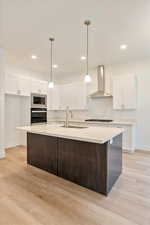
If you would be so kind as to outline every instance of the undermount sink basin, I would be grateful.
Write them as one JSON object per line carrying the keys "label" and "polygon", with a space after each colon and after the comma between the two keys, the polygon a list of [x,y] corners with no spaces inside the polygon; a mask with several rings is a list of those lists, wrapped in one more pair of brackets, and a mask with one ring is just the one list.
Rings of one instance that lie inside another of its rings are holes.
{"label": "undermount sink basin", "polygon": [[68,128],[75,128],[80,129],[89,128],[85,126],[84,127],[80,126],[73,126],[69,125],[68,127],[64,126],[61,127]]}

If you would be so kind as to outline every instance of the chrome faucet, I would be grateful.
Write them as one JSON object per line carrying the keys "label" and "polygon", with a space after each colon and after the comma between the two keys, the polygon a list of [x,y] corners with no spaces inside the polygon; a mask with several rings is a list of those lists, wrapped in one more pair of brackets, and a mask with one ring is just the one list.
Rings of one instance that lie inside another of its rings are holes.
{"label": "chrome faucet", "polygon": [[72,111],[69,110],[69,106],[67,106],[66,109],[66,114],[65,127],[67,128],[69,125],[69,113],[71,113],[71,117],[72,119],[73,115]]}
{"label": "chrome faucet", "polygon": [[69,125],[69,106],[67,106],[66,109],[66,114],[65,127],[68,127]]}

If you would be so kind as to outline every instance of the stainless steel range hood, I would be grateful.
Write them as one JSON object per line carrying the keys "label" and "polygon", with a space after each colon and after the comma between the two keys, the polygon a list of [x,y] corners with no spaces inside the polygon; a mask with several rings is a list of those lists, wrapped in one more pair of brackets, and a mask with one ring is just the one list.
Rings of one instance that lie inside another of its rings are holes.
{"label": "stainless steel range hood", "polygon": [[105,70],[104,65],[99,65],[97,68],[97,76],[98,88],[96,92],[90,95],[91,98],[112,98],[112,94],[111,96],[110,94],[106,92],[105,87]]}

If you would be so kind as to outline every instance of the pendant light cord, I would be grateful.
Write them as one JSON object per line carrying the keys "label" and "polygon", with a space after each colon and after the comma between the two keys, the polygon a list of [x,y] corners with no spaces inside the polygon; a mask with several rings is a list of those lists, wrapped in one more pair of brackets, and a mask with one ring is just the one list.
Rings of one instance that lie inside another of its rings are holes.
{"label": "pendant light cord", "polygon": [[52,40],[51,42],[51,71],[50,80],[52,83],[53,79],[53,71],[52,66],[53,60],[52,62],[53,52],[52,53],[53,49]]}
{"label": "pendant light cord", "polygon": [[89,70],[89,26],[91,23],[91,21],[90,20],[86,20],[84,23],[87,27],[87,44],[86,42],[87,46],[86,45],[87,49],[85,50],[87,50],[86,55],[87,53],[86,58],[86,64],[87,62],[86,68],[86,72],[88,76]]}
{"label": "pendant light cord", "polygon": [[49,40],[51,41],[51,64],[50,77],[50,82],[53,82],[53,44],[54,38],[50,38]]}
{"label": "pendant light cord", "polygon": [[88,23],[87,26],[87,76],[88,74],[89,70],[88,72],[89,62],[89,48],[88,44],[89,40],[89,36],[88,27]]}

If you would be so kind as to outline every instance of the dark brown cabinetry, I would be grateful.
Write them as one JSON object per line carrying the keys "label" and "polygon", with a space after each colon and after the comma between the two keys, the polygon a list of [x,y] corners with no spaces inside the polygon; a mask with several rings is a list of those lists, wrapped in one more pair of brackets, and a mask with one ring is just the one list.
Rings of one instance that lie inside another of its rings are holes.
{"label": "dark brown cabinetry", "polygon": [[121,173],[122,167],[122,135],[119,135],[113,139],[113,143],[111,144],[107,142],[103,144],[90,143],[81,141],[67,139],[47,136],[43,135],[28,133],[27,138],[28,148],[27,155],[28,163],[32,165],[47,171],[68,180],[95,191],[103,194],[107,195],[111,189],[113,185]]}
{"label": "dark brown cabinetry", "polygon": [[43,135],[27,133],[27,160],[28,164],[32,165],[39,168],[47,171],[56,175],[57,175],[57,138]]}

